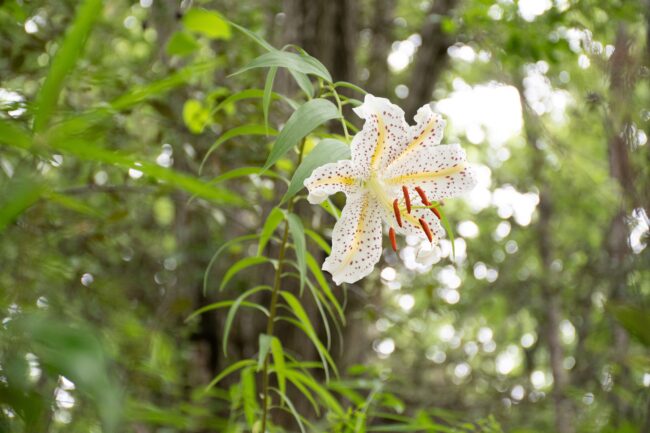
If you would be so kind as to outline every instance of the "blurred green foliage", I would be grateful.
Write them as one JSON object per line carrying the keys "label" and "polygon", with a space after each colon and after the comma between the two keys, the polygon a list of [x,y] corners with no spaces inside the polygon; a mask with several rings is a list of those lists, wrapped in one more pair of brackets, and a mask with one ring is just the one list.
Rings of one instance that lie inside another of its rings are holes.
{"label": "blurred green foliage", "polygon": [[[315,166],[347,157],[347,134],[356,128],[346,109],[363,96],[357,87],[337,80],[321,62],[293,46],[276,49],[279,23],[288,16],[278,2],[198,1],[194,2],[148,1],[23,2],[11,0],[0,3],[0,313],[0,431],[15,432],[218,432],[261,431],[260,419],[268,393],[271,431],[352,431],[512,432],[557,431],[562,415],[571,417],[570,432],[642,432],[650,428],[650,254],[646,248],[650,182],[648,131],[648,4],[641,1],[555,1],[528,17],[520,1],[455,1],[444,16],[428,12],[431,2],[395,1],[390,55],[432,21],[453,41],[432,99],[450,101],[464,91],[492,88],[513,90],[523,126],[502,142],[490,139],[491,125],[480,125],[478,134],[450,113],[445,142],[461,141],[484,177],[477,194],[444,204],[456,241],[442,243],[443,261],[414,269],[413,260],[386,251],[380,268],[361,284],[339,290],[320,271],[340,197],[319,209],[306,206],[300,187]],[[373,40],[366,29],[377,2],[358,2],[360,39],[354,55],[361,71],[357,84],[364,88]],[[273,279],[287,248],[275,330],[265,327],[272,303]],[[623,136],[631,183],[612,169],[615,138]],[[390,68],[388,96],[396,100],[413,67]],[[520,204],[529,203],[528,219],[517,214]],[[504,100],[483,110],[504,110]],[[614,231],[617,221],[625,221],[623,233]],[[619,69],[623,84],[616,88]],[[559,353],[560,369],[552,360]]]}

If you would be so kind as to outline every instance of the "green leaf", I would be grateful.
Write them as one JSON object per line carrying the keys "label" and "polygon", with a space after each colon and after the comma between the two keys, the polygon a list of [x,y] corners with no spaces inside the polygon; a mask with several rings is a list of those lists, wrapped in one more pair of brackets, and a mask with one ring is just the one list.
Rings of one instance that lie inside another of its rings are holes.
{"label": "green leaf", "polygon": [[275,206],[271,211],[267,217],[261,232],[260,237],[258,249],[258,255],[262,255],[263,252],[266,245],[278,226],[284,219],[285,215],[283,211]]}
{"label": "green leaf", "polygon": [[259,348],[257,370],[258,372],[262,371],[264,363],[269,353],[271,346],[271,342],[273,337],[263,333],[259,335]]}
{"label": "green leaf", "polygon": [[226,242],[218,248],[211,258],[206,269],[204,273],[203,282],[203,294],[207,293],[207,286],[209,273],[212,267],[222,252],[233,245],[249,240],[255,239],[259,236],[256,234],[250,234],[237,237]]}
{"label": "green leaf", "polygon": [[302,417],[297,411],[291,400],[288,397],[282,390],[278,390],[274,388],[270,388],[278,394],[282,401],[286,404],[297,423],[300,429],[301,433],[306,433],[306,431],[302,421]]}
{"label": "green leaf", "polygon": [[286,394],[286,366],[283,348],[281,343],[279,339],[274,336],[271,341],[271,350],[273,357],[274,363],[274,367],[275,371],[278,381],[279,388],[282,394]]}
{"label": "green leaf", "polygon": [[212,388],[217,384],[225,377],[243,368],[257,365],[256,364],[256,361],[251,359],[245,359],[237,362],[229,366],[223,370],[208,384],[204,390],[204,393],[208,392]]}
{"label": "green leaf", "polygon": [[246,368],[241,371],[240,377],[241,381],[240,383],[242,391],[243,404],[245,417],[249,428],[252,429],[256,419],[256,414],[259,408],[256,395],[256,386],[254,374],[254,370],[251,368]]}
{"label": "green leaf", "polygon": [[35,180],[28,178],[12,178],[1,187],[0,192],[0,233],[22,213],[39,199],[45,190],[43,185]]}
{"label": "green leaf", "polygon": [[318,283],[322,291],[330,302],[334,307],[337,311],[342,323],[345,323],[345,315],[341,306],[331,289],[320,267],[314,258],[310,253],[307,253],[307,264],[314,277]]}
{"label": "green leaf", "polygon": [[218,13],[214,11],[210,11],[203,9],[189,9],[183,17],[183,24],[187,29],[201,34],[212,39],[230,39],[231,35],[230,23]]}
{"label": "green leaf", "polygon": [[368,94],[365,90],[358,86],[348,82],[344,81],[339,81],[333,84],[335,88],[340,87],[348,88],[356,91],[362,94]]}
{"label": "green leaf", "polygon": [[232,265],[227,271],[219,287],[219,291],[222,291],[228,283],[235,275],[243,270],[248,268],[254,266],[265,263],[271,263],[270,259],[262,256],[254,256],[252,257],[246,257],[239,260]]}
{"label": "green leaf", "polygon": [[290,213],[287,217],[289,225],[289,229],[293,240],[300,276],[300,283],[301,291],[304,286],[307,272],[306,259],[306,245],[304,229],[303,225],[300,219],[296,214]]}
{"label": "green leaf", "polygon": [[153,163],[142,161],[136,158],[116,152],[110,151],[81,140],[76,139],[66,140],[58,138],[57,142],[50,142],[52,147],[70,154],[81,159],[96,162],[102,162],[118,166],[127,169],[133,169],[138,170],[149,176],[168,183],[172,186],[217,203],[226,204],[238,204],[243,206],[247,204],[240,196],[228,190],[215,187],[207,184],[193,177]]}
{"label": "green leaf", "polygon": [[69,196],[51,191],[47,191],[44,195],[50,201],[58,204],[70,210],[89,216],[100,218],[105,215],[97,209],[86,204],[81,201]]}
{"label": "green leaf", "polygon": [[271,128],[267,128],[265,125],[255,124],[248,124],[233,128],[223,133],[212,145],[206,153],[202,161],[198,172],[201,173],[206,162],[210,155],[220,147],[225,142],[236,137],[246,135],[276,135],[277,131]]}
{"label": "green leaf", "polygon": [[[315,330],[314,329],[308,316],[300,302],[292,293],[285,291],[281,291],[280,293],[289,307],[298,320],[300,327],[311,340],[323,360],[324,368],[329,364],[338,377],[338,371],[336,365],[328,352],[320,341]],[[327,369],[325,369],[326,380],[329,380],[329,375]]]}
{"label": "green leaf", "polygon": [[337,108],[334,104],[327,100],[318,98],[311,100],[302,105],[293,113],[279,134],[264,167],[266,169],[270,168],[303,138],[319,126],[327,121],[338,117],[338,112]]}
{"label": "green leaf", "polygon": [[[206,312],[222,308],[230,307],[237,301],[233,300],[222,301],[213,303],[196,310],[185,319],[185,322],[189,322],[197,316]],[[242,301],[239,306],[253,308],[257,309],[262,312],[267,316],[270,315],[269,311],[264,307],[258,304],[246,301]]]}
{"label": "green leaf", "polygon": [[27,149],[32,148],[32,139],[28,132],[16,124],[8,120],[0,119],[0,144],[10,145],[10,146]]}
{"label": "green leaf", "polygon": [[264,125],[268,130],[268,116],[270,105],[272,98],[272,92],[274,81],[277,71],[277,67],[271,67],[268,72],[265,83],[264,91],[263,96],[263,107]]}
{"label": "green leaf", "polygon": [[240,306],[246,298],[256,293],[260,292],[264,290],[272,290],[271,286],[265,285],[260,285],[246,291],[239,296],[232,305],[228,312],[225,323],[224,327],[223,342],[223,348],[224,354],[227,358],[227,345],[231,327],[237,312]]}
{"label": "green leaf", "polygon": [[326,389],[310,376],[296,370],[287,370],[287,378],[293,383],[299,383],[311,389],[318,395],[325,405],[325,406],[331,410],[337,415],[344,418],[345,412],[334,396]]}
{"label": "green leaf", "polygon": [[287,191],[282,199],[283,202],[292,197],[304,187],[304,182],[312,173],[315,169],[325,164],[335,162],[344,159],[350,159],[350,147],[344,143],[338,140],[328,138],[320,141],[316,146],[303,160],[294,173]]}
{"label": "green leaf", "polygon": [[229,171],[212,179],[209,183],[214,184],[233,179],[254,175],[265,176],[273,178],[279,179],[287,181],[279,175],[273,172],[265,171],[259,167],[241,167]]}
{"label": "green leaf", "polygon": [[55,108],[66,77],[72,70],[82,52],[88,36],[92,30],[94,22],[102,15],[102,0],[86,0],[78,7],[76,15],[57,51],[45,80],[36,98],[36,112],[34,120],[34,131],[39,132],[45,129]]}
{"label": "green leaf", "polygon": [[202,102],[195,99],[188,99],[183,106],[183,112],[182,114],[184,123],[192,133],[197,134],[202,133],[210,119],[210,112],[207,107],[203,106]]}
{"label": "green leaf", "polygon": [[241,26],[229,20],[230,25],[238,30],[265,49],[269,51],[277,50],[263,39],[263,38],[244,27]]}
{"label": "green leaf", "polygon": [[441,222],[448,236],[451,243],[452,253],[452,261],[455,261],[456,255],[454,234],[450,224],[444,213],[438,205],[436,208],[439,212],[441,217]]}
{"label": "green leaf", "polygon": [[310,229],[305,229],[305,231],[306,235],[314,241],[325,253],[329,255],[331,252],[331,248],[329,244],[316,232]]}
{"label": "green leaf", "polygon": [[314,94],[314,88],[312,82],[306,74],[293,70],[289,69],[290,73],[298,85],[303,91],[310,100]]}
{"label": "green leaf", "polygon": [[201,46],[196,39],[191,33],[183,31],[178,31],[173,33],[166,45],[166,51],[168,55],[173,56],[175,55],[180,56],[186,56],[196,51]]}
{"label": "green leaf", "polygon": [[328,82],[332,81],[331,75],[324,65],[312,56],[276,50],[274,50],[263,54],[252,61],[246,66],[232,75],[236,75],[255,68],[278,67],[288,68],[287,69],[305,74],[309,74],[317,76]]}

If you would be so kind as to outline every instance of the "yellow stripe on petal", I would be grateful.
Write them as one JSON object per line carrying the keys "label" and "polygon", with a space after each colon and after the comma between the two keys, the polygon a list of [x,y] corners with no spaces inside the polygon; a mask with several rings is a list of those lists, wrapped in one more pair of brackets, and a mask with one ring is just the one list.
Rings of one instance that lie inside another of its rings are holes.
{"label": "yellow stripe on petal", "polygon": [[393,184],[404,184],[422,181],[425,181],[441,177],[449,176],[461,172],[466,167],[466,163],[462,163],[436,171],[434,171],[413,173],[394,177],[385,180],[386,183]]}
{"label": "yellow stripe on petal", "polygon": [[365,221],[368,212],[369,200],[368,196],[366,196],[360,210],[359,220],[351,245],[349,252],[341,263],[340,268],[348,266],[354,255],[358,252],[360,245],[360,241],[364,231]]}
{"label": "yellow stripe on petal", "polygon": [[372,169],[377,169],[378,164],[381,158],[381,156],[384,150],[385,142],[386,130],[385,125],[383,119],[381,115],[377,114],[377,124],[378,132],[377,141],[374,152],[371,158],[371,165]]}
{"label": "yellow stripe on petal", "polygon": [[414,150],[419,146],[434,129],[438,121],[438,119],[434,116],[428,123],[424,129],[414,140],[410,142],[404,150],[396,159],[392,161],[391,166],[397,162]]}

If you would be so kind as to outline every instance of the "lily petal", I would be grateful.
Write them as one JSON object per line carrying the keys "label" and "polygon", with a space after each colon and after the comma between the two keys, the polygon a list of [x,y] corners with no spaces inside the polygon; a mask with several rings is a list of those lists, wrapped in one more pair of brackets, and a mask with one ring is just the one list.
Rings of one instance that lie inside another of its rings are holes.
{"label": "lily petal", "polygon": [[338,192],[343,192],[348,196],[359,190],[359,183],[357,180],[357,171],[353,168],[352,161],[348,160],[344,160],[333,163],[329,163],[315,169],[309,178],[304,181],[304,185],[309,189],[308,201],[312,204],[317,204],[322,202],[329,196]]}
{"label": "lily petal", "polygon": [[371,195],[366,193],[349,195],[341,216],[334,228],[332,236],[332,250],[330,255],[323,264],[323,269],[331,273],[334,281],[338,285],[345,283],[353,283],[368,275],[380,258],[382,250],[382,225],[381,214],[378,210],[378,205]]}
{"label": "lily petal", "polygon": [[404,118],[404,112],[401,108],[384,98],[380,98],[367,94],[362,105],[354,109],[355,113],[361,118],[366,120],[362,129],[354,138],[351,144],[352,160],[354,164],[366,178],[373,171],[381,170],[393,159],[398,155],[404,143],[408,143],[411,132]]}
{"label": "lily petal", "polygon": [[420,187],[425,191],[427,198],[431,201],[436,201],[457,196],[472,189],[476,183],[474,171],[467,163],[465,151],[457,144],[451,145],[439,145],[426,147],[416,152],[410,154],[393,164],[387,171],[383,180],[389,186],[398,185],[406,186],[411,197],[418,197],[415,187]]}
{"label": "lily petal", "polygon": [[446,123],[440,115],[432,111],[430,105],[427,104],[419,108],[414,118],[416,125],[409,127],[409,139],[400,146],[395,156],[388,161],[388,168],[400,163],[411,155],[417,150],[421,150],[424,148],[439,145],[442,139],[444,127]]}

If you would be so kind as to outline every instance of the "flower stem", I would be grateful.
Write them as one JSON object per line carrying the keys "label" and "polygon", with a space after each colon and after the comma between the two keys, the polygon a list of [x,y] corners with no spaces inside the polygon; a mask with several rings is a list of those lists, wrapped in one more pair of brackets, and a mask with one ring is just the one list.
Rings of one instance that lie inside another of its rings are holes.
{"label": "flower stem", "polygon": [[341,120],[341,124],[343,129],[346,140],[348,143],[350,140],[350,138],[346,123],[346,122],[343,116],[342,105],[340,98],[336,89],[334,86],[330,86],[334,97],[337,103],[339,114]]}
{"label": "flower stem", "polygon": [[[282,274],[287,247],[289,234],[289,223],[287,218],[284,222],[284,227],[277,264],[271,298],[269,314],[267,322],[266,333],[269,337],[273,337],[275,321],[279,296],[281,290]],[[269,412],[269,360],[270,358],[268,352],[264,359],[262,374],[262,391],[263,395],[262,410],[262,418],[261,433],[265,433]],[[297,167],[302,161],[305,144],[305,138],[300,143],[298,162]],[[294,201],[292,197],[287,204],[287,213],[290,214],[293,209]]]}

